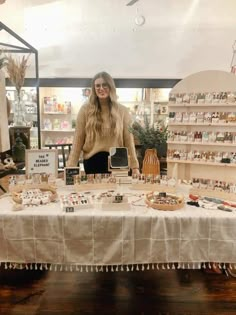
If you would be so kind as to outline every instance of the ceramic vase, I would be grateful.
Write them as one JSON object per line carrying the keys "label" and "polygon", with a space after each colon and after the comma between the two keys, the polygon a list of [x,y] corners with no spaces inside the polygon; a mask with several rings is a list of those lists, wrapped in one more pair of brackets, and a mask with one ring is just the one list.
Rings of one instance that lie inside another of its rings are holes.
{"label": "ceramic vase", "polygon": [[160,163],[158,158],[156,149],[146,149],[144,158],[143,163],[142,170],[142,174],[147,175],[159,175],[160,173]]}

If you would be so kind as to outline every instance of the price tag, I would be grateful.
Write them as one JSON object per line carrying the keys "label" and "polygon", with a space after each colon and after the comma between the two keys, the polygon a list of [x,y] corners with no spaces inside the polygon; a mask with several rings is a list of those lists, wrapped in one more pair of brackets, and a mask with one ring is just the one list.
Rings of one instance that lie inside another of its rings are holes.
{"label": "price tag", "polygon": [[65,212],[74,212],[74,207],[65,207]]}

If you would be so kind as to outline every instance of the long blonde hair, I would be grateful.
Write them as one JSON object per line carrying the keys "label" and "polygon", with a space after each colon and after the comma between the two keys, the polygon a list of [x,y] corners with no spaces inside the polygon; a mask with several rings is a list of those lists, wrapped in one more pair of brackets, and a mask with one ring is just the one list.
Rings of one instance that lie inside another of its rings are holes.
{"label": "long blonde hair", "polygon": [[91,89],[91,93],[88,101],[89,105],[88,119],[86,125],[86,133],[89,140],[92,141],[95,139],[95,134],[99,134],[102,136],[108,136],[104,131],[103,127],[104,123],[102,119],[101,110],[101,106],[95,90],[95,83],[96,79],[101,78],[107,83],[110,92],[109,99],[109,114],[110,126],[109,135],[111,136],[117,134],[120,127],[121,120],[118,114],[118,106],[116,90],[115,83],[112,77],[106,72],[98,72],[92,80]]}

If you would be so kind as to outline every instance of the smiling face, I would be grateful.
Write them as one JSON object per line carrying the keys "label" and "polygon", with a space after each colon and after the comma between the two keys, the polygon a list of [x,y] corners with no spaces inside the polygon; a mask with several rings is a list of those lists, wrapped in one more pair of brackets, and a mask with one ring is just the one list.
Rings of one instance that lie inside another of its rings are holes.
{"label": "smiling face", "polygon": [[109,98],[110,94],[110,89],[108,84],[104,79],[100,77],[101,78],[97,78],[94,83],[95,91],[95,92],[97,96],[100,100],[105,100]]}

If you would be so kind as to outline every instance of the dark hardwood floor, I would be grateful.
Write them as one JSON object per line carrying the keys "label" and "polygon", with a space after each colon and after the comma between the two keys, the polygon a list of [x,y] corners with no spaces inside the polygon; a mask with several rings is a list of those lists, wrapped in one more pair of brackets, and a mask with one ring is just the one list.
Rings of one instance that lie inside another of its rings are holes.
{"label": "dark hardwood floor", "polygon": [[42,315],[99,314],[103,315],[128,314],[151,315],[151,314],[164,315],[236,315],[236,278],[228,277],[224,274],[207,274],[200,270],[166,270],[122,272],[77,272],[6,270],[1,267],[0,272],[0,314],[8,315]]}

